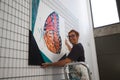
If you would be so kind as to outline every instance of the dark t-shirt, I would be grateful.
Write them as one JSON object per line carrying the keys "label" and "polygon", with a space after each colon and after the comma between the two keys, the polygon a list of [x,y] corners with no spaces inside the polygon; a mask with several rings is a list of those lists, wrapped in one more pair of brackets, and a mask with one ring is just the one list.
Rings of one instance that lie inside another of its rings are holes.
{"label": "dark t-shirt", "polygon": [[83,61],[84,63],[85,59],[84,54],[84,49],[81,43],[77,43],[79,44],[75,44],[71,50],[68,56],[66,57],[72,60],[73,61]]}

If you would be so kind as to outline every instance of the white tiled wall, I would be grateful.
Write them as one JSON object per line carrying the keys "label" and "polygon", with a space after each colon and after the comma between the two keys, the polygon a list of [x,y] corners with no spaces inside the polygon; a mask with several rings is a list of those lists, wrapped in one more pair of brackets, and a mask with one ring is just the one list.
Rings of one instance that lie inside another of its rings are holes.
{"label": "white tiled wall", "polygon": [[[31,5],[31,0],[0,0],[0,80],[60,80],[64,78],[63,73],[63,68],[52,68],[43,69],[39,67],[41,66],[29,66],[28,63],[28,55],[29,31],[31,24],[30,26],[30,21],[31,15],[30,17]],[[78,22],[76,18],[63,6],[60,5],[63,5],[58,2],[60,1],[44,0],[39,0],[44,3],[50,7],[58,12],[65,20],[65,24],[67,29],[66,31],[68,31],[72,28],[76,28],[72,26],[78,26]]]}

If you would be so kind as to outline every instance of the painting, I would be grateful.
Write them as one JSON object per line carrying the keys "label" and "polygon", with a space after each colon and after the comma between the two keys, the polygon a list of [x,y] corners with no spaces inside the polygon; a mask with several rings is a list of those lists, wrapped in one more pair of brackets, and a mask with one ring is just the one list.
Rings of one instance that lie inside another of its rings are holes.
{"label": "painting", "polygon": [[39,1],[41,0],[32,0],[32,9],[31,28],[29,32],[29,65],[40,65],[45,62],[55,62],[65,58],[66,56],[67,49],[65,45],[65,23],[64,18],[63,18],[57,13],[58,12],[52,9],[42,2]]}

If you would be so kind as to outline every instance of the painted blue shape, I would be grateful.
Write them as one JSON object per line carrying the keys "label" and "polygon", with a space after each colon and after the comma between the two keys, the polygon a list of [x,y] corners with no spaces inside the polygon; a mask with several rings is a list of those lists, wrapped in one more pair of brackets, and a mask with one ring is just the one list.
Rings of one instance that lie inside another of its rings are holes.
{"label": "painted blue shape", "polygon": [[44,53],[40,51],[40,55],[41,54],[44,61],[45,62],[53,62],[45,55],[44,54]]}
{"label": "painted blue shape", "polygon": [[34,30],[36,20],[38,9],[40,0],[32,0],[32,32],[33,34]]}

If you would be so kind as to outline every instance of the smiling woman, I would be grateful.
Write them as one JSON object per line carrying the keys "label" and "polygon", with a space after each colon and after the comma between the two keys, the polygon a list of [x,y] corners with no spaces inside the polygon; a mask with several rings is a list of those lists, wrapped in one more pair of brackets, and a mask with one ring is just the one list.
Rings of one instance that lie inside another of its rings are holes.
{"label": "smiling woman", "polygon": [[[79,35],[79,33],[77,31],[73,30],[72,30],[68,33],[69,37],[69,40],[70,42],[73,46],[70,51],[70,52],[66,58],[58,61],[57,62],[49,63],[44,63],[42,64],[42,68],[50,67],[51,66],[55,66],[62,67],[68,63],[70,63],[74,61],[77,62],[75,61],[80,62],[85,62],[84,49],[81,43],[78,43]],[[74,38],[73,36],[74,34]]]}

